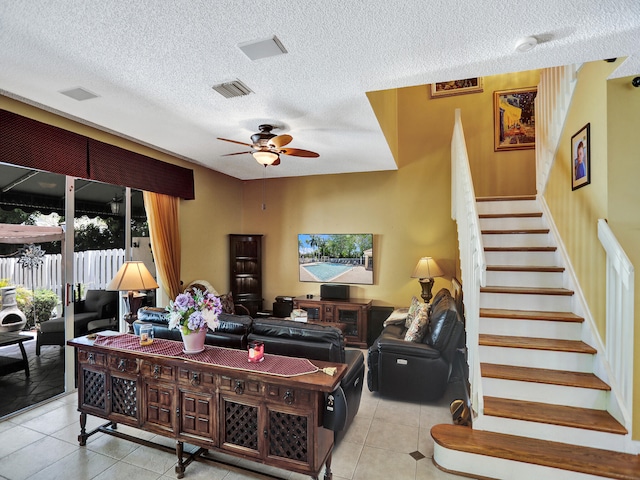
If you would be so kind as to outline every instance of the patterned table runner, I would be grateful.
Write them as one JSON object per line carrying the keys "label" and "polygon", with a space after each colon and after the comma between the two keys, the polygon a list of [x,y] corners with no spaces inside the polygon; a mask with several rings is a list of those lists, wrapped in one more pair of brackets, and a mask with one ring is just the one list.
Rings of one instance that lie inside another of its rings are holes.
{"label": "patterned table runner", "polygon": [[139,345],[139,337],[131,334],[109,335],[102,335],[98,334],[94,342],[95,346],[104,346],[118,350],[140,352],[168,357],[186,359],[205,364],[211,364],[237,370],[248,371],[284,377],[292,377],[316,372],[320,370],[307,359],[269,354],[264,354],[264,361],[257,363],[248,362],[248,351],[205,345],[205,351],[194,354],[184,354],[182,342],[163,339],[155,339],[151,345],[143,346]]}

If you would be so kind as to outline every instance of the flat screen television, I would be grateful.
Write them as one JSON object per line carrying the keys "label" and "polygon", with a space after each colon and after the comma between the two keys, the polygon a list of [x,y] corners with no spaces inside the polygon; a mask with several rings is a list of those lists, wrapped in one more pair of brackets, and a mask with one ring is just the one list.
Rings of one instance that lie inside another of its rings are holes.
{"label": "flat screen television", "polygon": [[298,234],[299,281],[304,282],[334,283],[347,284],[373,284],[374,277],[373,244],[373,234]]}

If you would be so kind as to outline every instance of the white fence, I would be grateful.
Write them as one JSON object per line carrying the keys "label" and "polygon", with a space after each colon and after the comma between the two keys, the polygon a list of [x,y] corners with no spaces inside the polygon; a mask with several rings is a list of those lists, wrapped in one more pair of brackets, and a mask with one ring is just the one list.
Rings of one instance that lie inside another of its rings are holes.
{"label": "white fence", "polygon": [[[61,254],[50,254],[43,257],[44,263],[32,271],[19,265],[17,257],[9,258],[0,258],[0,278],[9,280],[12,284],[21,285],[29,289],[34,288],[44,288],[52,290],[63,300],[64,280],[62,274],[63,266]],[[85,289],[104,289],[117,272],[125,260],[125,249],[112,249],[110,250],[99,250],[79,252],[74,252],[74,284],[84,284]]]}

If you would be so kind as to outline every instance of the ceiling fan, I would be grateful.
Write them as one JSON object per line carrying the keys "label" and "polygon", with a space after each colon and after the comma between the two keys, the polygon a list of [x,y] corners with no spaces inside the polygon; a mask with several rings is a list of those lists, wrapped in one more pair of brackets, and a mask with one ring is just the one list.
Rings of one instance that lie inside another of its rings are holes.
{"label": "ceiling fan", "polygon": [[292,148],[283,148],[293,140],[293,136],[286,134],[276,135],[270,131],[277,127],[267,124],[262,124],[257,128],[261,131],[252,135],[251,138],[252,144],[242,142],[218,137],[221,140],[246,146],[251,148],[251,150],[223,155],[224,156],[238,155],[250,153],[261,164],[265,166],[276,166],[280,164],[280,154],[302,157],[319,157],[318,153],[307,150]]}

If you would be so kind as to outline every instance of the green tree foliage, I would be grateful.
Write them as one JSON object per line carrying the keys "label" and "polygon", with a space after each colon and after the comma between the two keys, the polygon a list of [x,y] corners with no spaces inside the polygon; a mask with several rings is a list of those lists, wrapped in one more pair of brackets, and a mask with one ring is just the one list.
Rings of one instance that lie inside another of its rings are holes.
{"label": "green tree foliage", "polygon": [[336,235],[311,235],[307,242],[308,246],[313,250],[306,255],[316,257],[349,258],[358,258],[362,256],[365,250],[372,248],[372,236],[367,234],[340,234]]}
{"label": "green tree foliage", "polygon": [[35,317],[37,321],[41,323],[50,319],[53,308],[56,306],[59,300],[56,294],[52,290],[46,289],[37,289],[33,297],[33,300],[26,305],[24,312],[28,320],[28,321],[34,318],[34,314],[33,310],[35,307]]}

